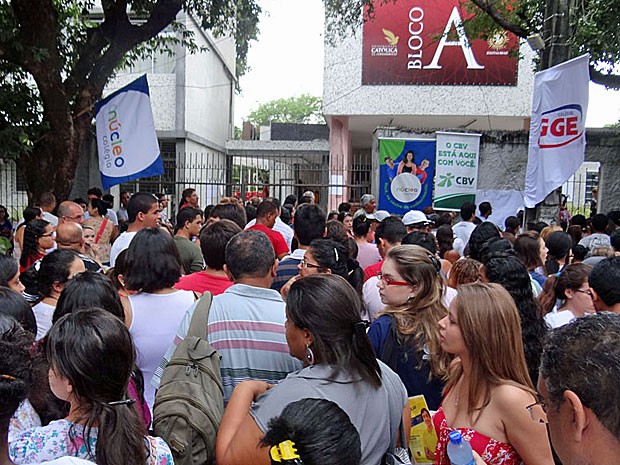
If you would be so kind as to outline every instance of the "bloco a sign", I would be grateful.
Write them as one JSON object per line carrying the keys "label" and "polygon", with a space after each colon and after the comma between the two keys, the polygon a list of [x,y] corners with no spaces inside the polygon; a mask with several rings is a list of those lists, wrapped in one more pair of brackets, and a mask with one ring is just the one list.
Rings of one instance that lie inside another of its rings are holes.
{"label": "bloco a sign", "polygon": [[158,142],[156,135],[146,75],[141,77],[96,104],[96,124],[99,165],[102,180],[102,184],[105,189],[117,184],[144,177],[159,175],[164,173]]}
{"label": "bloco a sign", "polygon": [[396,2],[376,2],[373,17],[364,23],[363,40],[362,85],[430,84],[441,85],[517,85],[517,56],[518,39],[512,34],[501,30],[485,40],[469,40],[462,22],[470,16],[458,0],[403,0]]}
{"label": "bloco a sign", "polygon": [[551,110],[542,113],[540,135],[539,134],[538,144],[541,149],[546,148],[556,148],[565,146],[578,139],[582,136],[584,127],[583,120],[583,113],[581,105],[577,104],[570,104]]}

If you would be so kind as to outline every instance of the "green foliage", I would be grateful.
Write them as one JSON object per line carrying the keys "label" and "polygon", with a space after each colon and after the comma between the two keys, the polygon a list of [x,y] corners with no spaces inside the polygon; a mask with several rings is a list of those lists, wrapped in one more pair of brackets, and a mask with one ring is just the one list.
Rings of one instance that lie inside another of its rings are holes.
{"label": "green foliage", "polygon": [[283,98],[260,104],[257,109],[253,111],[248,115],[247,119],[255,125],[268,125],[272,122],[287,123],[317,123],[322,121],[322,102],[320,97],[304,94],[298,97]]}

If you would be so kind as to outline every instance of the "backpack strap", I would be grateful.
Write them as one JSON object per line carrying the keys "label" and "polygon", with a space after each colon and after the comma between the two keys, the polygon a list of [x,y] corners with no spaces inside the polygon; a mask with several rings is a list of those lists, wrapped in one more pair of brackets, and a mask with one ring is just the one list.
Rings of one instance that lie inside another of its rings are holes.
{"label": "backpack strap", "polygon": [[197,302],[190,323],[186,337],[195,337],[204,338],[207,333],[207,327],[209,314],[213,296],[211,292],[205,292]]}

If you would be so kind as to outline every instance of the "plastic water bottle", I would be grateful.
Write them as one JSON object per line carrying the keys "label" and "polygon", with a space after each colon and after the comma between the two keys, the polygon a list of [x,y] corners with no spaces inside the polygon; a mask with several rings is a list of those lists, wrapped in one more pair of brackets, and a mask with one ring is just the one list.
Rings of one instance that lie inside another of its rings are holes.
{"label": "plastic water bottle", "polygon": [[447,455],[452,465],[475,465],[475,462],[471,446],[467,440],[463,438],[459,431],[453,431],[448,434],[450,440],[447,445]]}

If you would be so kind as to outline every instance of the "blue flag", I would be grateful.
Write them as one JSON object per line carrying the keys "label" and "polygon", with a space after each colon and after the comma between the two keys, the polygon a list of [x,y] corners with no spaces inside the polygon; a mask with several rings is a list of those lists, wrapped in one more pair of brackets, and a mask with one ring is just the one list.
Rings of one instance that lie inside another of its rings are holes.
{"label": "blue flag", "polygon": [[96,127],[99,162],[103,188],[108,190],[111,186],[141,178],[164,174],[164,170],[155,129],[146,74],[100,101],[96,103]]}

